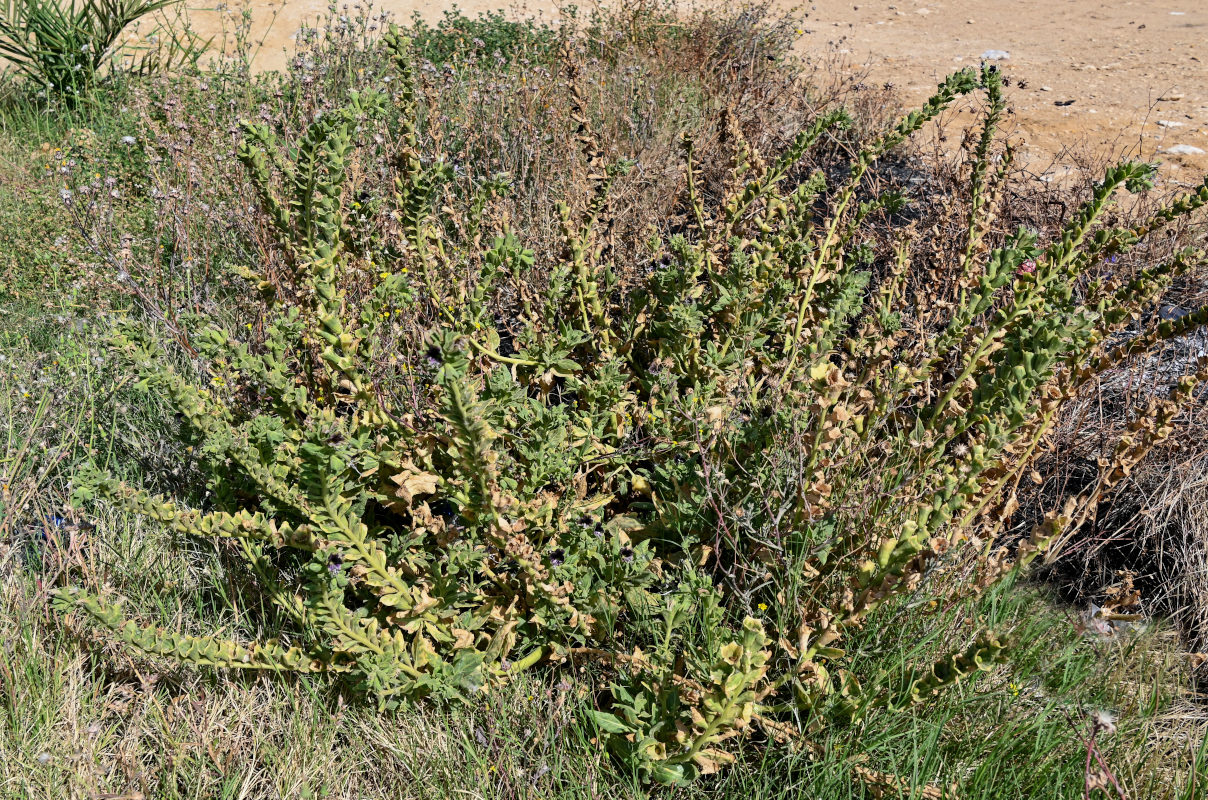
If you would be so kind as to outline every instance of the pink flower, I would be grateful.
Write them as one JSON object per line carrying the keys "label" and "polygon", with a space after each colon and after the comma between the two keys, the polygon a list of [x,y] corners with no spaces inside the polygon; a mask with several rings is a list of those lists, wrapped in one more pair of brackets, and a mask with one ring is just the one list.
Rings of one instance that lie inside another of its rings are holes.
{"label": "pink flower", "polygon": [[1016,274],[1019,275],[1031,274],[1035,272],[1037,266],[1034,259],[1028,259],[1021,263],[1017,270]]}

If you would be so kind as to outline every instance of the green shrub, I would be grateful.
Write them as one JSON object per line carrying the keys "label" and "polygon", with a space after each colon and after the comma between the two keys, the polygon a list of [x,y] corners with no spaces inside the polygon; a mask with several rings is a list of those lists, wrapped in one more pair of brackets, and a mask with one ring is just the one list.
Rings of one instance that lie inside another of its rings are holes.
{"label": "green shrub", "polygon": [[[1208,309],[1136,334],[1116,350],[1107,350],[1176,275],[1204,257],[1188,250],[1126,278],[1100,277],[1099,262],[1132,249],[1149,233],[1208,203],[1208,184],[1132,228],[1101,224],[1115,194],[1149,189],[1153,165],[1114,166],[1051,244],[1023,229],[991,248],[988,224],[1001,205],[1010,149],[995,162],[995,130],[1005,107],[995,68],[953,74],[926,105],[861,150],[844,174],[800,176],[795,165],[849,118],[841,109],[822,114],[773,160],[748,147],[732,117],[717,132],[733,159],[725,186],[703,186],[692,140],[684,141],[684,191],[667,201],[669,236],[651,236],[647,274],[624,274],[613,261],[610,185],[629,165],[604,158],[573,82],[569,98],[585,158],[584,192],[557,206],[565,247],[554,263],[542,264],[491,210],[507,179],[460,174],[422,144],[409,43],[393,30],[385,43],[400,72],[393,97],[368,90],[316,118],[297,142],[284,146],[265,124],[245,124],[240,154],[282,262],[244,271],[263,303],[244,331],[209,325],[191,337],[208,383],[193,380],[144,328],[127,324],[115,339],[147,391],[167,397],[185,421],[209,483],[205,508],[190,508],[89,470],[76,481],[79,499],[103,498],[185,534],[231,541],[283,618],[275,637],[251,642],[153,629],[126,617],[118,600],[72,588],[57,595],[60,611],[81,610],[142,651],[218,668],[337,674],[388,709],[417,698],[464,699],[537,666],[597,662],[608,676],[592,718],[614,755],[648,779],[677,784],[733,760],[735,739],[752,725],[771,737],[804,741],[880,709],[907,710],[1005,660],[1012,646],[1006,634],[974,629],[935,660],[903,676],[868,652],[843,650],[850,634],[904,601],[921,608],[976,594],[1020,569],[1084,520],[1088,508],[1165,435],[1199,375],[1138,417],[1093,485],[1010,547],[997,547],[1019,483],[1064,404],[1112,363],[1208,320]],[[960,242],[934,241],[902,221],[899,195],[868,193],[869,168],[962,95],[982,90],[987,107],[971,170],[969,212]],[[370,191],[385,170],[394,191]],[[938,579],[959,567],[961,581]]]}
{"label": "green shrub", "polygon": [[505,65],[521,57],[540,62],[549,62],[555,54],[560,40],[556,31],[547,24],[530,19],[509,20],[502,11],[484,12],[475,17],[468,17],[457,7],[445,10],[440,20],[431,26],[416,12],[408,29],[416,57],[426,59],[439,67],[472,53],[488,64],[493,60]]}

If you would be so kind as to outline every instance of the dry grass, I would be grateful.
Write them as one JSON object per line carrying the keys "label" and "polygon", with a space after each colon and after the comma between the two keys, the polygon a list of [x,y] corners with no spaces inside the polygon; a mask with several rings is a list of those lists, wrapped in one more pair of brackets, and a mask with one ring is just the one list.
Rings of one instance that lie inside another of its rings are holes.
{"label": "dry grass", "polygon": [[[1103,602],[1104,591],[1127,577],[1136,584],[1141,593],[1139,609],[1144,615],[1169,617],[1184,635],[1185,645],[1190,651],[1208,650],[1208,414],[1202,389],[1199,402],[1184,412],[1179,433],[1152,455],[1099,507],[1094,519],[1064,548],[1054,574],[1062,587],[1083,602]],[[1147,399],[1165,392],[1181,374],[1208,355],[1208,337],[1201,331],[1172,341],[1166,348],[1104,375],[1095,390],[1073,407],[1052,445],[1051,454],[1043,466],[1044,482],[1038,489],[1038,497],[1050,500],[1056,493],[1077,489],[1094,474],[1096,459]],[[1175,303],[1195,307],[1203,303],[1205,276],[1193,274],[1158,313],[1169,315],[1180,313]],[[1203,236],[1198,231],[1185,231],[1172,238],[1185,242]]]}

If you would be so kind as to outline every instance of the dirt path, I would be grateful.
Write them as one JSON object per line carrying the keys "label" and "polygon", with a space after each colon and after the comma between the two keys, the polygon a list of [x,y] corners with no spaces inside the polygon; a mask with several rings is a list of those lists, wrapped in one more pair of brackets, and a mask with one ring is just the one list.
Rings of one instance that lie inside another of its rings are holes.
{"label": "dirt path", "polygon": [[[1192,181],[1208,169],[1208,0],[879,0],[820,0],[805,5],[779,0],[786,8],[798,5],[806,15],[799,47],[808,55],[839,51],[854,70],[867,70],[870,80],[895,84],[905,104],[923,100],[946,73],[994,56],[1013,82],[1010,96],[1018,138],[1025,142],[1021,155],[1040,170],[1059,177],[1064,164],[1081,155],[1105,157],[1123,153],[1162,161],[1170,179]],[[282,67],[299,26],[327,12],[328,0],[287,0],[283,3],[253,1],[253,38],[263,40],[255,62],[262,68]],[[398,19],[407,20],[415,10],[434,21],[452,0],[379,0]],[[239,11],[234,5],[224,10],[189,8],[193,26],[206,35],[218,33]],[[461,0],[456,4],[468,15],[506,5],[510,0]],[[556,3],[551,0],[530,0],[525,11],[557,17]]]}

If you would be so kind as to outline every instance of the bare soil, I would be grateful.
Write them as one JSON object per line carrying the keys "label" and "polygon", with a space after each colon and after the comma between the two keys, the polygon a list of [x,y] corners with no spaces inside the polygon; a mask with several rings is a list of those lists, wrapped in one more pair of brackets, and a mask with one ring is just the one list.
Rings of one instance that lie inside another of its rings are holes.
{"label": "bare soil", "polygon": [[[1042,168],[1055,159],[1055,172],[1078,158],[1102,159],[1124,155],[1162,161],[1169,178],[1198,181],[1208,167],[1208,2],[1202,0],[969,0],[873,2],[828,0],[809,4],[801,46],[807,53],[836,48],[869,71],[869,80],[893,83],[903,101],[912,105],[926,98],[943,75],[1001,52],[1009,55],[996,61],[1013,81],[1010,91],[1014,122],[1030,161]],[[1202,153],[1179,153],[1189,147]]]}
{"label": "bare soil", "polygon": [[[866,74],[869,82],[893,84],[904,106],[922,101],[945,74],[993,57],[1011,79],[1012,119],[1022,158],[1038,172],[1059,180],[1071,164],[1128,156],[1162,161],[1168,180],[1193,182],[1208,170],[1208,0],[898,0],[887,2],[822,0],[805,4],[774,0],[783,8],[797,8],[802,14],[800,51],[805,55],[840,56],[845,69]],[[252,38],[262,42],[254,63],[260,68],[283,67],[299,27],[327,12],[328,0],[286,0],[282,2],[252,2]],[[397,20],[407,20],[417,11],[432,22],[453,2],[449,0],[377,0]],[[205,35],[219,34],[242,10],[234,6],[188,10],[193,27]],[[538,14],[557,19],[557,2],[532,0],[526,6],[512,7],[509,15]],[[467,15],[498,8],[509,0],[460,0],[456,3]]]}

